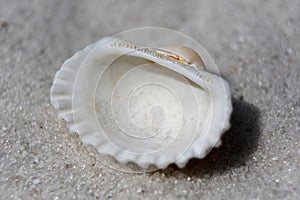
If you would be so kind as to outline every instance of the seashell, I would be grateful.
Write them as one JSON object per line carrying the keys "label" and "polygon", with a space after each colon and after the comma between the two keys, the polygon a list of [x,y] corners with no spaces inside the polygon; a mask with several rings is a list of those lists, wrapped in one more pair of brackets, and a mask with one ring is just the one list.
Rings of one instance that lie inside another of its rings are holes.
{"label": "seashell", "polygon": [[230,127],[229,120],[232,109],[229,85],[223,78],[206,69],[205,63],[195,51],[187,47],[181,46],[166,47],[162,48],[146,47],[116,38],[106,37],[80,51],[65,62],[55,76],[50,95],[51,102],[58,111],[60,117],[66,121],[71,132],[78,133],[83,143],[90,144],[96,148],[99,153],[112,156],[121,163],[133,162],[143,168],[153,165],[159,168],[164,168],[173,163],[182,168],[190,158],[203,158],[212,148],[221,145],[220,136]]}

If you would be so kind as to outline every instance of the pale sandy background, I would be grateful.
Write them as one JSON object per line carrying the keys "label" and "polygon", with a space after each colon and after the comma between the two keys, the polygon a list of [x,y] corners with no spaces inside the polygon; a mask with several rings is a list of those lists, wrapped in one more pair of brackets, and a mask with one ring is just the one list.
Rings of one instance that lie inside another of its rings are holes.
{"label": "pale sandy background", "polygon": [[[104,1],[56,0],[0,0],[0,170],[0,199],[171,199],[298,199],[300,194],[300,147],[300,124],[299,120],[300,106],[300,0],[246,1],[154,1],[138,0],[122,1],[108,0]],[[64,60],[86,45],[108,35],[132,28],[146,26],[157,26],[174,29],[189,35],[202,44],[209,52],[230,84],[234,100],[234,109],[232,117],[232,129],[223,136],[223,147],[213,150],[204,160],[191,160],[183,170],[172,166],[164,170],[143,174],[130,174],[113,170],[103,165],[96,155],[86,150],[77,136],[69,134],[65,123],[57,118],[57,113],[49,103],[49,91],[54,75]]]}

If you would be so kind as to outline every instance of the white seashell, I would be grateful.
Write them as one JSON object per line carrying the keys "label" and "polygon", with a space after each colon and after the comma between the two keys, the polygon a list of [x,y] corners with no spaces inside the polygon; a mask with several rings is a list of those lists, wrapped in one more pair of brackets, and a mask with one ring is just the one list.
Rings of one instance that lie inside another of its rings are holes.
{"label": "white seashell", "polygon": [[51,91],[51,102],[59,112],[59,116],[67,121],[70,131],[78,133],[83,143],[93,145],[99,153],[110,155],[122,163],[133,162],[144,168],[153,165],[159,168],[164,168],[173,163],[182,168],[190,158],[202,158],[208,153],[210,149],[221,144],[220,137],[230,126],[229,120],[232,109],[230,92],[228,84],[224,79],[208,71],[199,55],[194,51],[186,47],[149,48],[111,37],[107,37],[81,50],[63,64],[60,70],[56,73]]}

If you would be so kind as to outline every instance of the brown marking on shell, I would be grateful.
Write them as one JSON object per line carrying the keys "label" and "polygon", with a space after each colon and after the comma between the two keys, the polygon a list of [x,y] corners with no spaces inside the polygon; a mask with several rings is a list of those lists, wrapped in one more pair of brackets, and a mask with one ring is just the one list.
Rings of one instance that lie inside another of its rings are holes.
{"label": "brown marking on shell", "polygon": [[160,48],[160,49],[169,51],[179,56],[189,63],[193,64],[203,70],[206,70],[205,64],[204,63],[200,56],[199,56],[197,52],[190,48],[185,46],[169,46],[171,47],[166,47]]}

